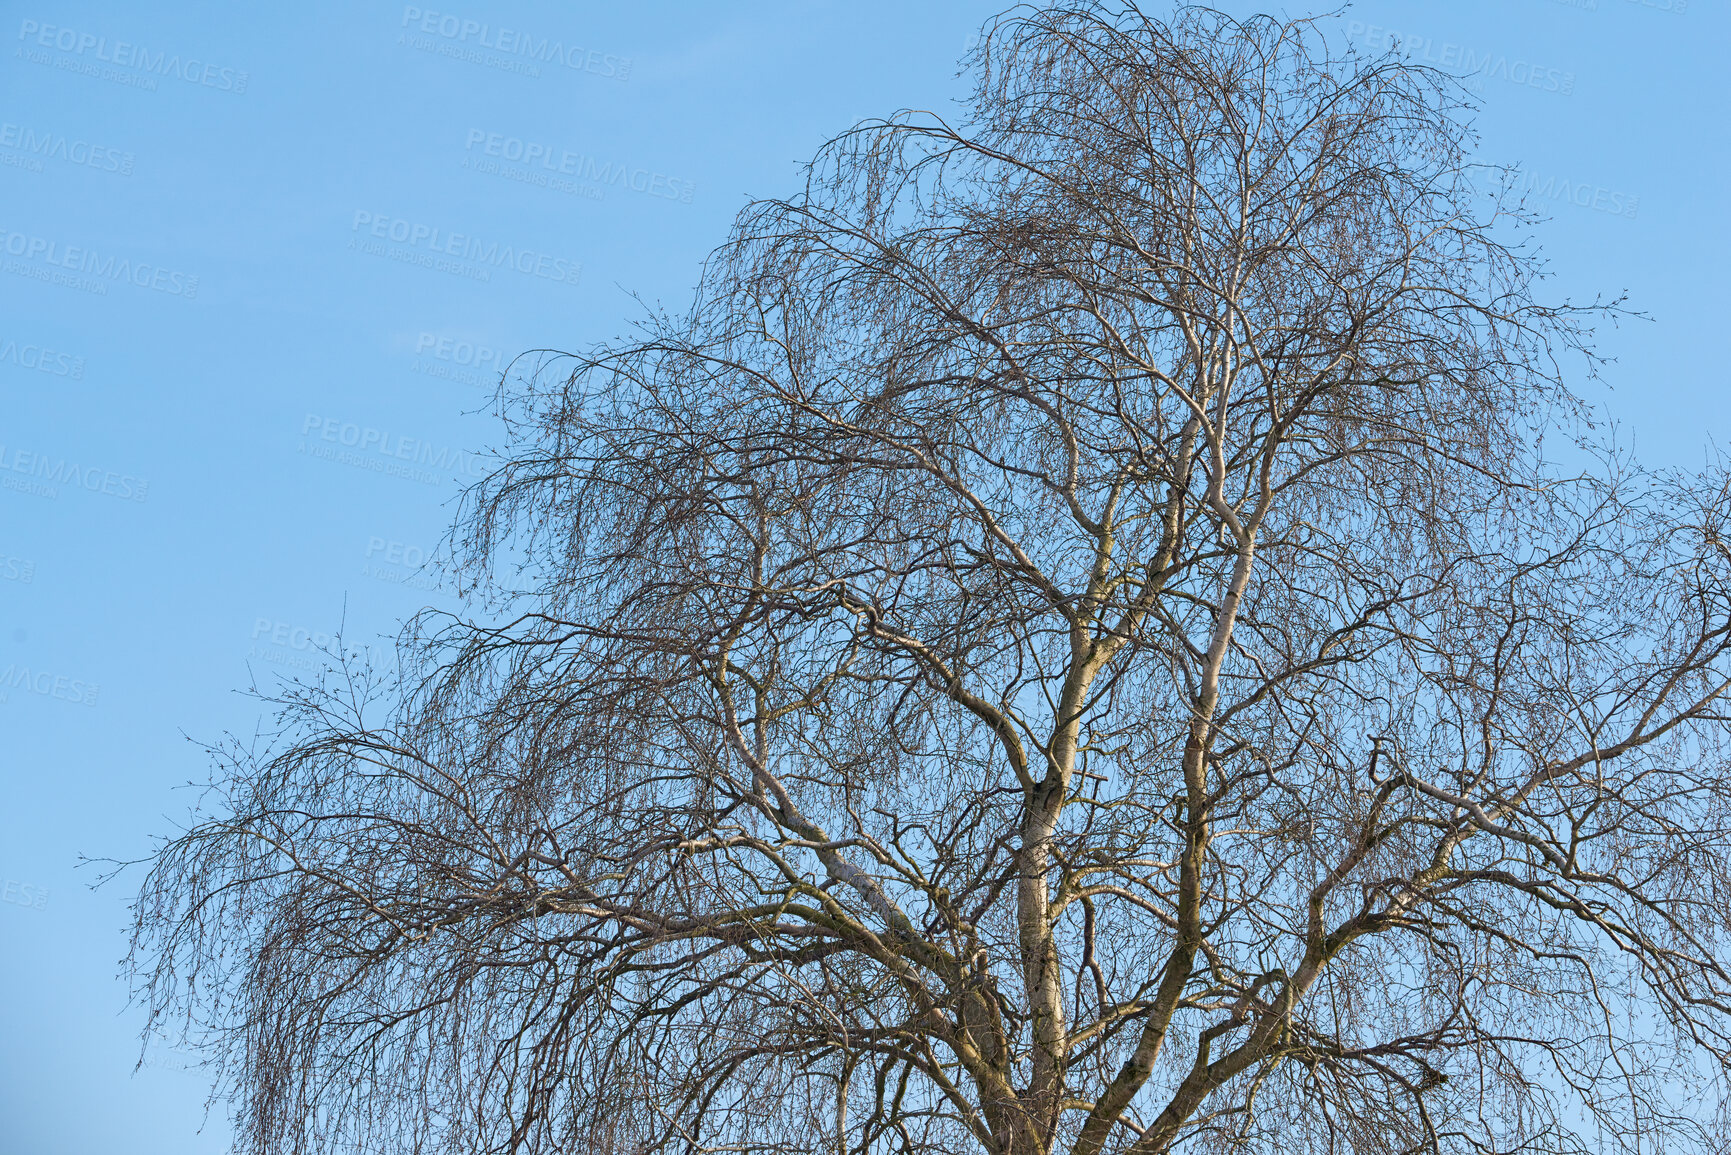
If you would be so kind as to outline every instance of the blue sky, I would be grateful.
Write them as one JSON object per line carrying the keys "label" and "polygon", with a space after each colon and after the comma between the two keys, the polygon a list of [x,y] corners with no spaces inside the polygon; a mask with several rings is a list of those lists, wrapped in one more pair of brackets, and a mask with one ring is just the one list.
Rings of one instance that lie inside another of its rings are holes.
{"label": "blue sky", "polygon": [[[576,346],[623,333],[644,302],[683,306],[701,261],[748,198],[792,192],[802,158],[853,121],[907,107],[943,108],[960,89],[954,62],[993,4],[587,4],[450,0],[461,7],[313,1],[289,5],[4,2],[0,34],[0,669],[0,1009],[0,1149],[36,1155],[223,1151],[223,1113],[204,1114],[205,1082],[173,1053],[135,1073],[138,1021],[116,976],[130,882],[93,892],[78,857],[136,858],[184,812],[205,765],[190,741],[254,728],[258,708],[237,689],[308,669],[340,625],[349,644],[373,644],[418,607],[446,598],[417,566],[436,545],[473,454],[498,439],[482,408],[490,375],[516,351]],[[1725,49],[1731,18],[1710,0],[1386,0],[1345,10],[1339,33],[1374,48],[1396,30],[1435,60],[1482,62],[1484,156],[1521,165],[1554,216],[1541,234],[1559,298],[1621,294],[1651,318],[1602,330],[1610,412],[1648,462],[1691,464],[1731,434],[1722,348],[1730,260]]]}

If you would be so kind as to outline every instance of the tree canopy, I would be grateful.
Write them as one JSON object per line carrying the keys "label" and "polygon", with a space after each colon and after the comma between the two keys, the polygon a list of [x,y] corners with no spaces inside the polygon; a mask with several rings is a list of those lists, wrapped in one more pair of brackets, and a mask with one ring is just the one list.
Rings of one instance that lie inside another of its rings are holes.
{"label": "tree canopy", "polygon": [[323,681],[280,693],[281,726],[262,742],[223,745],[200,813],[155,856],[137,902],[133,970],[155,1031],[181,1024],[208,1048],[246,1148],[261,1155],[337,1151],[832,1152],[838,1155],[1657,1150],[1713,1146],[1731,1043],[1731,838],[1724,696],[1731,674],[1731,496],[1724,471],[1651,473],[1604,440],[1566,377],[1593,372],[1588,309],[1542,301],[1519,205],[1485,194],[1455,81],[1395,55],[1368,58],[1331,46],[1328,23],[1086,4],[1013,11],[989,23],[971,54],[972,96],[955,119],[915,111],[855,127],[819,152],[798,195],[750,204],[708,264],[689,310],[651,318],[631,340],[521,360],[498,394],[511,450],[465,498],[450,540],[463,572],[485,577],[472,614],[417,618],[383,671],[342,660]]}

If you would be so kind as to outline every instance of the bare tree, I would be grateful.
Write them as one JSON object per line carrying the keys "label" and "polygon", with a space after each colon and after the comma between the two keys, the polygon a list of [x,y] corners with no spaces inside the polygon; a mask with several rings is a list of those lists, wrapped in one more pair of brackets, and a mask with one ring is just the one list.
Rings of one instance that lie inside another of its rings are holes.
{"label": "bare tree", "polygon": [[156,856],[137,904],[133,970],[157,1031],[182,1027],[209,1049],[247,1150],[907,1153],[1717,1150],[1731,1023],[1731,796],[1724,697],[1731,671],[1731,496],[1722,473],[1647,473],[1599,441],[1563,370],[1592,372],[1586,311],[1540,304],[1517,207],[1484,196],[1451,80],[1396,58],[1334,53],[1320,26],[1184,10],[1169,20],[1090,4],[1000,17],[970,59],[978,83],[960,126],[919,113],[856,128],[819,153],[801,196],[748,207],[684,316],[652,318],[633,342],[538,358],[499,395],[514,452],[467,497],[451,542],[496,596],[467,618],[418,618],[387,675],[350,667],[279,695],[284,727],[260,746],[226,746],[202,812]]}

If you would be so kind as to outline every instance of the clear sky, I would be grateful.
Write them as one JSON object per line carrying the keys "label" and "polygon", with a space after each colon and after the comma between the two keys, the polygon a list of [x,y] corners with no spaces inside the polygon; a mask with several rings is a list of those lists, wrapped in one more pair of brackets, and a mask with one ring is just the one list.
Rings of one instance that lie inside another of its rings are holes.
{"label": "clear sky", "polygon": [[[997,5],[968,3],[564,4],[536,0],[249,3],[0,2],[0,941],[0,1155],[179,1154],[226,1149],[222,1110],[204,1118],[204,1081],[170,1053],[135,1073],[138,1021],[116,976],[132,879],[94,892],[79,857],[136,858],[185,811],[204,762],[189,741],[252,730],[259,711],[238,689],[310,667],[316,642],[345,622],[349,644],[372,643],[441,592],[416,566],[438,541],[472,452],[497,440],[480,407],[501,359],[533,346],[575,348],[622,332],[643,301],[683,307],[699,265],[747,198],[793,192],[799,160],[853,121],[906,107],[947,108],[966,38]],[[1627,293],[1653,319],[1604,330],[1612,413],[1647,461],[1697,464],[1708,441],[1731,441],[1724,349],[1731,226],[1725,0],[1379,0],[1346,10],[1339,32],[1374,48],[1394,29],[1437,62],[1482,64],[1484,156],[1521,165],[1555,217],[1542,234],[1559,297]]]}

